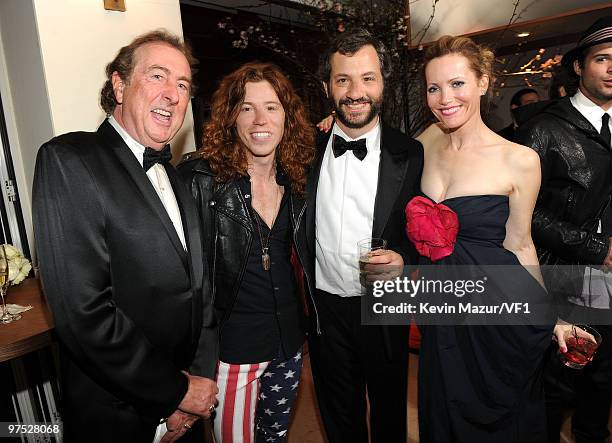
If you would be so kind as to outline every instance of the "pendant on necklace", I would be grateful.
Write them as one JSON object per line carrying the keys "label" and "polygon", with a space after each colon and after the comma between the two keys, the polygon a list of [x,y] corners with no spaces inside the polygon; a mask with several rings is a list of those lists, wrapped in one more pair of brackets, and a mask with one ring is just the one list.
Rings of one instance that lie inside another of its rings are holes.
{"label": "pendant on necklace", "polygon": [[269,271],[270,269],[270,257],[268,253],[268,248],[262,248],[262,257],[261,255],[262,262],[262,266],[265,271]]}

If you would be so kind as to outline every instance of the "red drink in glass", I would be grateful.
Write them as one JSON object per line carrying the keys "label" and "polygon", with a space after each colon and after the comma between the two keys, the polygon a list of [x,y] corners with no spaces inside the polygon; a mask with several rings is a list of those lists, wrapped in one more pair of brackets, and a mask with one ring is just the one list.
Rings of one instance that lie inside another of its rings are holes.
{"label": "red drink in glass", "polygon": [[[567,352],[560,354],[562,362],[567,366],[576,369],[582,369],[588,362],[592,361],[594,355],[602,340],[600,334],[594,329],[585,325],[575,325],[570,331],[566,333],[565,340],[567,347]],[[590,337],[586,337],[582,331],[592,335],[595,340],[595,343]]]}

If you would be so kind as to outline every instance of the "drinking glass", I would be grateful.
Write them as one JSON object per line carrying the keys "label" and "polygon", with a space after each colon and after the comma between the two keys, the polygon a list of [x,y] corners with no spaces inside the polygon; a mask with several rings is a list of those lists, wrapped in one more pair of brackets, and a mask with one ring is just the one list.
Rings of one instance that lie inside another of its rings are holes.
{"label": "drinking glass", "polygon": [[367,281],[366,276],[367,272],[366,267],[369,261],[369,258],[378,251],[386,249],[387,245],[386,239],[378,238],[368,238],[358,241],[357,245],[358,249],[359,266],[360,280],[363,284]]}
{"label": "drinking glass", "polygon": [[9,266],[6,254],[4,245],[1,245],[0,250],[0,296],[2,303],[2,315],[0,318],[0,323],[5,324],[21,319],[21,314],[10,314],[6,305],[6,295],[9,285],[10,287],[9,272]]}
{"label": "drinking glass", "polygon": [[[587,325],[576,324],[569,330],[564,333],[564,337],[568,352],[559,354],[562,362],[568,367],[576,369],[582,369],[586,364],[592,360],[597,349],[601,343],[602,339],[601,335],[593,328]],[[590,334],[595,340],[595,342],[587,335]]]}

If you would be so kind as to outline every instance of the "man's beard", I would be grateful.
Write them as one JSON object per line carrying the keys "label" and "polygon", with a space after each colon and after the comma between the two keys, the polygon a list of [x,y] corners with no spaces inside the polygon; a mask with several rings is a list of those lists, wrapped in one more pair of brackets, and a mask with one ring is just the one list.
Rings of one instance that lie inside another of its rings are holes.
{"label": "man's beard", "polygon": [[[367,125],[375,119],[380,114],[382,106],[382,96],[375,100],[373,100],[366,96],[358,99],[352,99],[345,97],[337,102],[331,101],[338,120],[347,127],[353,129],[361,128]],[[370,108],[369,113],[364,117],[354,120],[350,120],[348,115],[342,110],[342,105],[358,104],[361,103],[370,103]]]}
{"label": "man's beard", "polygon": [[602,103],[604,103],[612,101],[612,93],[607,89],[603,86],[601,86],[595,81],[586,81],[582,80],[581,85],[589,94],[593,98]]}
{"label": "man's beard", "polygon": [[609,92],[602,88],[601,89],[601,90],[598,89],[594,91],[591,91],[592,93],[595,92],[595,94],[593,94],[596,98],[602,102],[608,102],[612,101],[612,93]]}

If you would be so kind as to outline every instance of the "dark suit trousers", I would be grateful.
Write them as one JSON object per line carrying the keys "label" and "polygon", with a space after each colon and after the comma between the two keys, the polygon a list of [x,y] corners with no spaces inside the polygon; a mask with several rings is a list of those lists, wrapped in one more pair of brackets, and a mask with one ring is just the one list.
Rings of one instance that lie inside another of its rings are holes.
{"label": "dark suit trousers", "polygon": [[408,326],[388,327],[388,336],[393,352],[393,360],[387,357],[381,326],[361,326],[361,297],[344,298],[318,290],[315,297],[322,335],[309,337],[310,358],[319,407],[328,439],[332,443],[368,443],[366,403],[366,391],[370,406],[371,443],[402,443],[406,442],[408,357]]}
{"label": "dark suit trousers", "polygon": [[560,439],[559,435],[563,419],[567,411],[574,407],[575,411],[572,417],[572,430],[577,443],[603,443],[609,434],[608,424],[612,395],[612,326],[608,324],[600,326],[592,325],[602,335],[602,342],[593,360],[580,370],[572,369],[565,366],[559,361],[557,343],[551,344],[546,361],[544,383],[546,398],[548,426],[548,443],[558,443]]}

